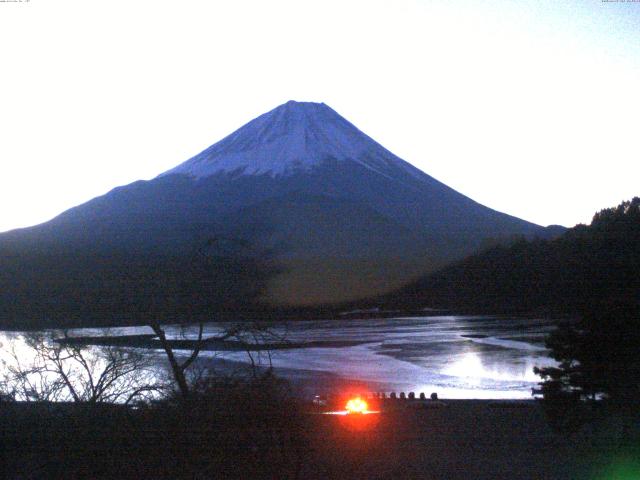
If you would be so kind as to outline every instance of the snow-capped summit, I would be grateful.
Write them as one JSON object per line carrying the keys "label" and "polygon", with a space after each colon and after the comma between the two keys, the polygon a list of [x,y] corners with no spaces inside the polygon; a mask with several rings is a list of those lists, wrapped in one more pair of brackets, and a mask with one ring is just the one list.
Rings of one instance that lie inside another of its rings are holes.
{"label": "snow-capped summit", "polygon": [[416,169],[384,148],[324,103],[289,101],[253,120],[192,158],[161,175],[180,173],[196,178],[204,178],[221,172],[257,175],[266,174],[275,177],[312,169],[327,160],[340,161],[352,161],[386,176],[398,169],[413,175],[419,173]]}

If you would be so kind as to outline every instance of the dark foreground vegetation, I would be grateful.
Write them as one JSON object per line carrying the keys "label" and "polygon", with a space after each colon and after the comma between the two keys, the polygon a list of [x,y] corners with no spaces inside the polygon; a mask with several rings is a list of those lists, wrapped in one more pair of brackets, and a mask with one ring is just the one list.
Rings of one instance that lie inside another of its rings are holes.
{"label": "dark foreground vegetation", "polygon": [[301,466],[304,444],[302,421],[300,411],[285,385],[270,377],[264,377],[250,382],[222,381],[210,384],[205,391],[193,395],[187,400],[182,398],[133,407],[101,403],[71,403],[25,402],[0,404],[0,425],[3,441],[1,450],[4,478],[67,478],[71,479],[82,478],[296,478]]}
{"label": "dark foreground vegetation", "polygon": [[[111,405],[30,403],[0,405],[0,427],[3,437],[1,455],[4,478],[38,479],[51,478],[70,479],[131,478],[184,479],[388,479],[405,478],[428,479],[555,479],[634,478],[640,474],[639,451],[631,444],[620,444],[620,426],[614,421],[583,429],[572,435],[562,435],[550,430],[542,409],[536,402],[449,401],[436,408],[422,408],[413,403],[389,407],[382,414],[339,416],[313,414],[311,408],[292,399],[274,379],[262,379],[250,384],[223,384],[187,402],[181,400],[133,409]],[[627,473],[625,477],[610,476],[614,471]]]}

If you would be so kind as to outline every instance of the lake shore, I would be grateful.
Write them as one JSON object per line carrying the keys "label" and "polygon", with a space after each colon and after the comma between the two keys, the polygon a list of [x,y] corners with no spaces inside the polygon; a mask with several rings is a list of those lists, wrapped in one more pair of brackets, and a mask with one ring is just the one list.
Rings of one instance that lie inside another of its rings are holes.
{"label": "lake shore", "polygon": [[[228,351],[247,352],[272,351],[305,348],[341,348],[371,343],[366,341],[343,341],[339,340],[295,342],[289,341],[281,341],[254,343],[248,343],[240,340],[211,338],[203,338],[202,340],[192,339],[167,339],[166,343],[174,350],[184,350],[193,351],[196,347],[201,351],[215,351],[224,352]],[[164,347],[155,334],[137,334],[135,335],[126,335],[84,336],[66,337],[55,340],[59,343],[65,345],[131,347],[158,350]]]}

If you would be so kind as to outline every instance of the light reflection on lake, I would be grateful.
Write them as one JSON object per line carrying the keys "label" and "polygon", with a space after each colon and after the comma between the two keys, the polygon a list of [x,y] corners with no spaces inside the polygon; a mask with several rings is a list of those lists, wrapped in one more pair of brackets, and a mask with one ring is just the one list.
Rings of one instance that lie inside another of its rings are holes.
{"label": "light reflection on lake", "polygon": [[[314,389],[320,393],[346,383],[342,380],[354,380],[374,391],[409,391],[430,393],[436,391],[441,398],[531,398],[531,390],[540,380],[533,372],[533,366],[547,366],[553,364],[544,347],[544,336],[553,329],[552,322],[538,319],[524,319],[469,316],[442,316],[434,317],[292,322],[278,330],[291,342],[323,341],[362,341],[367,343],[337,348],[301,348],[273,351],[271,360],[276,373],[304,387],[309,394]],[[245,352],[201,352],[202,356],[214,363],[248,364],[249,360]],[[128,334],[151,333],[148,327],[130,327],[110,330],[110,334]],[[219,334],[225,326],[211,323],[205,327],[205,337]],[[71,332],[76,335],[99,335],[105,331],[98,329],[81,329]],[[167,327],[168,337],[177,337],[182,333],[178,327]]]}
{"label": "light reflection on lake", "polygon": [[[322,385],[318,380],[330,376],[357,380],[375,390],[384,391],[437,393],[442,398],[531,398],[531,390],[541,380],[533,371],[534,366],[553,365],[544,346],[544,336],[553,329],[552,322],[534,319],[517,319],[482,317],[443,316],[436,317],[379,319],[375,320],[312,321],[289,324],[288,337],[293,341],[326,340],[365,340],[366,344],[340,348],[307,348],[273,352],[273,363],[277,372],[294,379],[307,378],[308,383]],[[244,361],[241,352],[224,352],[223,358]]]}

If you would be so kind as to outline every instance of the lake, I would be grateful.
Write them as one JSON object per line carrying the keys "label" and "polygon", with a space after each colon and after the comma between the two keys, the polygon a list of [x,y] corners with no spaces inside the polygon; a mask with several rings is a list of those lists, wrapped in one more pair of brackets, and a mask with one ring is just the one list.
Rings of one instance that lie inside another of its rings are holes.
{"label": "lake", "polygon": [[[273,351],[270,360],[276,374],[288,379],[307,395],[333,393],[346,390],[413,392],[429,395],[434,391],[442,398],[493,399],[531,399],[531,390],[541,379],[533,373],[534,366],[547,366],[555,364],[544,347],[544,336],[554,328],[551,320],[477,316],[426,316],[422,317],[352,320],[300,321],[277,327],[277,331],[292,342],[354,342],[359,344],[336,347],[297,348]],[[200,353],[204,362],[228,370],[250,364],[246,352],[207,352]],[[147,326],[110,329],[109,335],[151,333]],[[78,329],[71,331],[73,335],[89,336],[105,334],[103,329]],[[225,326],[213,323],[205,326],[205,337],[219,334]],[[6,344],[9,338],[17,338],[16,333],[0,332],[0,343]],[[178,327],[167,327],[167,336],[176,338],[182,333]],[[263,352],[259,359],[266,366],[268,358]],[[163,359],[162,352],[154,351],[160,363]]]}

